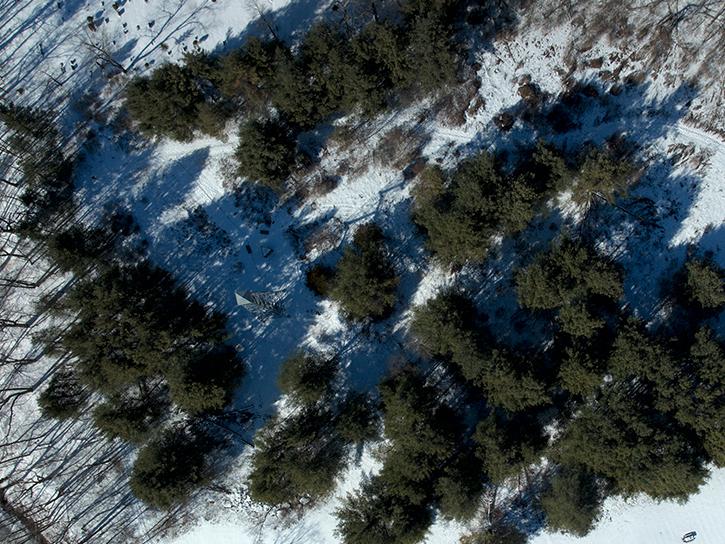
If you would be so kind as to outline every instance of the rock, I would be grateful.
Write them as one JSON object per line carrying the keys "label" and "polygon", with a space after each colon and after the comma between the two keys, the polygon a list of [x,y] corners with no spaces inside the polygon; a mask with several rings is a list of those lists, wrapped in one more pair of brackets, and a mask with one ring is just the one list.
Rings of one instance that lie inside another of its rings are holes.
{"label": "rock", "polygon": [[530,83],[525,83],[518,88],[518,93],[527,104],[531,105],[535,105],[539,102],[540,98],[540,92],[534,84]]}
{"label": "rock", "polygon": [[598,57],[598,58],[586,60],[585,65],[586,67],[598,69],[602,67],[604,61],[603,57]]}

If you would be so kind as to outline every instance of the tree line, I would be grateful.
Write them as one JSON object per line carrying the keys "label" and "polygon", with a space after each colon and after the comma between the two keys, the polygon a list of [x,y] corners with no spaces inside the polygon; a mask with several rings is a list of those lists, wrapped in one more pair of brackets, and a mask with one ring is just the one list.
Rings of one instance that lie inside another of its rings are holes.
{"label": "tree line", "polygon": [[18,182],[21,191],[22,217],[11,227],[14,232],[41,245],[54,270],[74,274],[61,297],[48,296],[47,309],[66,324],[44,330],[36,339],[48,354],[58,354],[68,362],[56,368],[37,400],[44,416],[59,419],[79,418],[90,412],[92,422],[109,440],[118,439],[141,448],[130,475],[130,485],[136,496],[155,507],[166,508],[187,499],[194,490],[210,477],[209,453],[220,444],[218,434],[211,433],[205,419],[224,412],[245,370],[235,350],[227,344],[226,318],[196,302],[171,274],[138,256],[132,244],[117,243],[138,231],[132,217],[121,210],[105,214],[97,226],[82,225],[75,219],[73,157],[66,157],[51,111],[8,104],[0,106],[0,119],[8,131],[6,144],[19,166]]}
{"label": "tree line", "polygon": [[[386,377],[367,401],[366,418],[378,432],[358,435],[358,440],[375,439],[382,430],[381,470],[345,499],[337,513],[339,536],[348,544],[420,542],[436,515],[465,522],[480,514],[484,492],[524,475],[545,457],[551,461],[533,500],[551,529],[583,536],[593,527],[606,496],[644,493],[656,499],[685,499],[705,481],[710,463],[723,467],[723,391],[720,378],[725,370],[725,346],[708,324],[725,306],[725,272],[708,257],[689,257],[668,288],[669,320],[654,326],[629,313],[623,302],[625,271],[580,233],[560,234],[545,251],[526,257],[511,279],[518,303],[531,321],[547,323],[545,348],[510,344],[495,336],[487,326],[488,319],[468,296],[456,289],[446,290],[414,310],[410,332],[423,356],[443,366],[427,370],[411,362]],[[540,143],[512,167],[489,153],[478,154],[448,173],[435,167],[426,170],[414,192],[414,215],[436,259],[455,266],[484,261],[495,236],[520,233],[537,214],[545,213],[545,200],[564,191],[580,207],[613,201],[626,194],[638,167],[606,147],[589,149],[573,157]],[[281,367],[280,389],[292,402],[305,404],[285,419],[273,418],[260,433],[263,447],[254,452],[250,492],[253,499],[272,505],[295,504],[302,498],[317,500],[330,495],[353,441],[337,439],[340,400],[329,394],[336,371],[335,357],[295,356]],[[383,233],[374,223],[360,226],[334,266],[316,264],[307,271],[307,284],[316,294],[336,300],[349,319],[374,321],[387,318],[400,300],[391,253]],[[525,541],[525,535],[509,524],[494,524],[471,538],[471,542]]]}
{"label": "tree line", "polygon": [[229,117],[241,114],[246,118],[239,130],[239,143],[236,154],[239,175],[281,191],[292,168],[304,158],[296,142],[299,134],[337,116],[355,114],[363,118],[372,118],[388,107],[410,98],[429,94],[454,81],[460,58],[454,38],[454,23],[462,5],[455,0],[407,0],[398,6],[385,5],[385,9],[361,11],[355,15],[314,24],[294,48],[277,38],[250,38],[238,49],[222,55],[211,55],[201,52],[187,54],[181,65],[165,64],[146,76],[140,76],[131,81],[126,92],[126,107],[142,131],[150,135],[188,141],[196,131],[219,136]]}

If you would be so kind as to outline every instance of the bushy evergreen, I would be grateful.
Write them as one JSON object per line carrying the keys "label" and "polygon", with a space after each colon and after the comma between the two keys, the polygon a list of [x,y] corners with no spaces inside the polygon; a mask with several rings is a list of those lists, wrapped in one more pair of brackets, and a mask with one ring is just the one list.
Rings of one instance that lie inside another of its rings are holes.
{"label": "bushy evergreen", "polygon": [[180,408],[191,414],[219,411],[230,403],[232,394],[238,385],[244,374],[244,368],[236,356],[236,352],[231,346],[220,345],[214,347],[207,352],[193,355],[165,371],[170,391],[170,398]]}
{"label": "bushy evergreen", "polygon": [[487,528],[465,536],[461,540],[461,544],[526,544],[528,538],[527,534],[518,528],[513,524],[504,520],[498,520]]}
{"label": "bushy evergreen", "polygon": [[283,393],[289,395],[302,404],[314,404],[328,395],[338,368],[336,360],[333,358],[299,352],[288,358],[282,365],[278,378],[278,386]]}
{"label": "bushy evergreen", "polygon": [[725,374],[725,348],[708,327],[701,327],[696,333],[690,347],[680,360],[679,372],[672,379],[670,390],[662,393],[671,400],[676,419],[687,428],[693,430],[702,442],[704,450],[712,461],[718,466],[725,466],[725,431],[723,427],[725,420],[725,390],[721,384]]}
{"label": "bushy evergreen", "polygon": [[306,284],[308,288],[316,294],[322,297],[329,297],[334,281],[335,272],[334,268],[321,264],[317,264],[308,269],[306,273]]}
{"label": "bushy evergreen", "polygon": [[551,479],[549,488],[543,493],[541,500],[542,506],[547,518],[547,524],[549,528],[573,534],[577,536],[584,536],[591,530],[600,513],[602,496],[594,475],[586,469],[578,466],[572,467],[564,466]]}
{"label": "bushy evergreen", "polygon": [[377,438],[379,433],[376,408],[368,395],[361,393],[349,393],[339,407],[339,412],[336,419],[336,430],[345,441],[354,444],[362,444],[363,442]]}
{"label": "bushy evergreen", "polygon": [[391,446],[386,455],[380,477],[385,483],[389,493],[396,494],[415,504],[422,504],[431,498],[432,489],[430,483],[435,480],[441,467],[455,452],[460,429],[455,413],[439,402],[435,389],[426,385],[422,377],[410,369],[380,384],[380,391],[383,407],[385,437],[390,440]]}
{"label": "bushy evergreen", "polygon": [[132,396],[127,393],[115,395],[97,406],[93,411],[93,419],[95,426],[110,438],[118,438],[133,444],[142,444],[152,435],[166,407],[163,397],[144,390],[141,394],[145,396]]}
{"label": "bushy evergreen", "polygon": [[324,408],[316,406],[307,406],[283,420],[274,418],[259,432],[255,440],[255,449],[252,458],[252,471],[249,476],[249,492],[253,500],[273,505],[293,502],[305,497],[315,499],[323,497],[334,489],[335,479],[343,467],[343,458],[345,451],[345,443],[335,431],[333,414]]}
{"label": "bushy evergreen", "polygon": [[629,186],[633,181],[635,174],[635,166],[626,159],[616,157],[612,151],[606,148],[590,150],[581,163],[579,170],[572,187],[572,201],[582,204],[592,202],[596,197],[612,202],[618,197],[626,195]]}
{"label": "bushy evergreen", "polygon": [[623,294],[621,273],[617,266],[607,261],[585,244],[567,238],[553,243],[548,251],[539,255],[531,264],[517,272],[515,278],[519,302],[523,307],[536,310],[557,310],[560,325],[563,331],[574,336],[591,337],[606,324],[604,319],[597,315],[606,304],[616,302]]}
{"label": "bushy evergreen", "polygon": [[618,331],[612,346],[612,350],[609,360],[609,366],[614,377],[623,380],[636,378],[648,380],[650,383],[663,385],[674,379],[676,374],[674,357],[666,343],[659,337],[648,332],[643,322],[634,318],[629,318]]}
{"label": "bushy evergreen", "polygon": [[443,19],[436,12],[416,13],[412,18],[406,38],[407,43],[404,60],[406,68],[402,84],[418,94],[428,94],[454,83],[457,69],[457,63],[456,56],[451,39],[452,33]]}
{"label": "bushy evergreen", "polygon": [[334,285],[330,294],[331,298],[339,302],[344,312],[355,321],[370,318],[377,321],[390,315],[397,301],[398,278],[393,267],[382,231],[373,222],[357,227],[352,243],[345,249],[342,257],[337,265]]}
{"label": "bushy evergreen", "polygon": [[447,174],[436,167],[429,168],[423,173],[420,184],[414,189],[414,219],[425,231],[430,249],[445,262],[453,264],[462,264],[469,261],[479,262],[485,259],[495,234],[511,235],[523,230],[534,215],[539,195],[531,180],[526,176],[511,177],[504,174],[492,155],[484,152],[464,162],[455,172]]}
{"label": "bushy evergreen", "polygon": [[51,260],[65,271],[83,272],[96,263],[100,257],[112,247],[112,238],[101,228],[85,229],[76,224],[66,229],[48,237],[46,241],[46,250]]}
{"label": "bushy evergreen", "polygon": [[329,23],[319,23],[310,29],[301,45],[299,59],[301,70],[309,80],[309,92],[316,104],[318,121],[337,111],[349,112],[360,106],[375,113],[382,105],[383,97],[381,96],[379,82],[374,73],[364,70],[356,55],[352,40],[336,25]]}
{"label": "bushy evergreen", "polygon": [[388,492],[384,481],[379,478],[372,478],[358,490],[348,495],[336,513],[338,521],[338,533],[345,544],[378,544],[383,542],[391,544],[415,544],[423,538],[432,520],[432,510],[427,504],[415,504],[393,493]]}
{"label": "bushy evergreen", "polygon": [[600,338],[590,339],[578,339],[573,344],[565,347],[563,351],[559,373],[559,378],[562,388],[575,395],[586,397],[594,393],[602,383],[607,365],[607,359],[601,355],[601,346],[597,345],[597,341],[604,341]]}
{"label": "bushy evergreen", "polygon": [[287,125],[279,120],[265,119],[249,121],[243,124],[239,132],[239,143],[235,153],[239,175],[252,181],[258,182],[271,188],[278,192],[282,192],[285,187],[284,183],[294,166],[297,156],[295,135]]}
{"label": "bushy evergreen", "polygon": [[205,97],[193,73],[189,68],[170,63],[153,70],[150,76],[138,76],[126,87],[126,106],[133,119],[138,123],[141,130],[151,135],[168,137],[178,140],[190,140],[198,127],[198,107],[205,101]]}
{"label": "bushy evergreen", "polygon": [[174,427],[166,430],[157,438],[142,448],[134,464],[130,479],[131,489],[136,496],[152,507],[160,509],[166,509],[188,500],[194,490],[209,479],[209,468],[206,463],[205,455],[210,445],[209,438],[192,430]]}
{"label": "bushy evergreen", "polygon": [[275,40],[264,41],[251,36],[240,48],[224,56],[220,59],[218,71],[219,89],[226,97],[231,98],[241,97],[244,103],[245,108],[252,113],[263,113],[270,99],[275,69],[275,56],[283,52],[283,45]]}
{"label": "bushy evergreen", "polygon": [[725,271],[711,261],[692,259],[685,266],[684,291],[686,302],[702,310],[708,311],[717,310],[725,305]]}
{"label": "bushy evergreen", "polygon": [[453,462],[445,467],[443,474],[436,483],[435,489],[441,514],[447,518],[465,522],[473,518],[479,508],[484,487],[483,468],[480,460],[468,452],[463,452]]}
{"label": "bushy evergreen", "polygon": [[[461,438],[461,427],[457,416],[452,410],[440,402],[436,390],[425,383],[424,378],[412,368],[405,368],[400,373],[383,381],[379,386],[384,414],[384,433],[390,444],[385,452],[382,471],[355,493],[350,495],[337,513],[339,521],[338,529],[345,543],[366,544],[376,542],[411,544],[419,541],[432,521],[432,505],[438,500],[445,500],[450,513],[460,514],[464,509],[460,504],[460,494],[475,496],[475,479],[462,489],[449,479],[455,475],[453,468],[445,474],[443,470],[456,455]],[[442,476],[450,478],[438,486]]]}
{"label": "bushy evergreen", "polygon": [[43,414],[47,417],[62,419],[74,418],[78,416],[86,403],[88,395],[72,369],[60,369],[53,374],[47,387],[38,397],[38,404]]}
{"label": "bushy evergreen", "polygon": [[415,310],[412,326],[412,331],[427,351],[435,356],[442,357],[456,365],[465,379],[483,390],[491,404],[515,411],[545,403],[547,399],[543,385],[533,374],[530,361],[511,350],[496,344],[487,330],[482,326],[472,303],[454,292],[444,292]]}
{"label": "bushy evergreen", "polygon": [[518,474],[529,465],[536,463],[539,459],[546,442],[541,426],[533,416],[525,413],[511,414],[504,412],[496,412],[481,420],[476,427],[473,439],[476,445],[476,454],[481,461],[486,475],[495,483],[500,484],[507,478]]}

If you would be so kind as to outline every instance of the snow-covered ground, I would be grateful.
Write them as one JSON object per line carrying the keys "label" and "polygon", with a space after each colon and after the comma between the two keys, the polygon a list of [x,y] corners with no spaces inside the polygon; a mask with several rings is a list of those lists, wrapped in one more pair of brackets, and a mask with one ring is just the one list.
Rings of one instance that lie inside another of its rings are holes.
{"label": "snow-covered ground", "polygon": [[[717,262],[725,266],[725,141],[687,121],[689,112],[716,107],[711,94],[687,85],[690,75],[664,65],[658,78],[635,57],[636,44],[624,52],[603,39],[580,53],[573,73],[569,61],[581,29],[567,23],[531,30],[519,39],[499,43],[476,54],[484,107],[469,113],[463,126],[450,126],[431,111],[431,102],[415,105],[362,127],[348,151],[330,144],[318,167],[321,172],[341,177],[338,187],[297,207],[289,204],[256,213],[224,184],[224,163],[237,145],[233,126],[225,141],[201,137],[191,143],[143,142],[101,122],[91,122],[98,136],[77,171],[82,216],[90,221],[111,203],[131,210],[149,242],[148,256],[180,277],[200,300],[229,315],[230,326],[249,371],[234,404],[253,408],[258,426],[280,406],[276,380],[278,366],[300,344],[342,355],[345,386],[370,391],[405,345],[409,310],[456,280],[508,319],[512,305],[497,294],[511,268],[506,246],[483,267],[466,267],[455,275],[431,263],[409,219],[411,182],[404,179],[401,169],[385,163],[376,149],[388,131],[401,125],[422,136],[422,155],[447,167],[482,148],[512,150],[541,136],[572,148],[586,141],[601,142],[613,134],[624,133],[653,165],[633,193],[634,200],[650,202],[661,228],[650,229],[619,215],[603,242],[628,269],[626,295],[634,310],[649,318],[657,311],[659,286],[684,260],[689,244],[713,251]],[[88,107],[100,119],[111,117],[126,76],[103,79],[88,41],[99,45],[134,75],[199,46],[207,51],[233,48],[248,35],[262,33],[270,23],[282,38],[291,39],[316,17],[330,14],[325,0],[174,0],[127,0],[114,9],[109,1],[24,2],[0,1],[0,76],[9,98],[27,103],[52,101],[64,109],[62,123],[67,130],[85,126]],[[356,488],[363,475],[379,467],[369,447],[349,467],[333,497],[306,510],[300,518],[285,519],[249,503],[243,484],[248,451],[242,453],[214,490],[203,490],[182,517],[189,523],[167,523],[170,529],[158,544],[282,544],[336,544],[334,511],[346,493]],[[304,285],[304,272],[310,261],[301,259],[293,236],[316,224],[334,226],[335,244],[321,259],[331,259],[359,223],[376,220],[391,239],[404,298],[389,323],[367,329],[344,321],[334,304],[317,299]],[[685,504],[608,499],[602,521],[586,539],[540,533],[532,537],[533,544],[677,543],[686,531],[698,531],[697,543],[725,542],[725,470],[715,471],[700,493]],[[132,501],[123,483],[132,452],[112,451],[120,459],[105,477],[69,492],[58,516],[59,523],[70,520],[74,536],[105,521],[108,496],[129,512],[114,522],[128,525],[128,535],[144,535],[160,518]],[[9,437],[22,437],[29,429],[52,430],[38,461],[36,449],[25,459],[3,466],[36,479],[67,458],[117,459],[88,429],[88,420],[62,426],[41,425],[32,397],[23,398],[13,419],[2,422]],[[519,118],[510,133],[501,133],[492,122],[497,114],[520,107],[519,83],[525,76],[552,98],[565,91],[569,77],[590,83],[599,95],[588,98],[577,129],[562,135],[542,133]],[[286,316],[262,323],[234,305],[235,289],[280,292]],[[467,528],[438,521],[429,532],[428,544],[453,544]],[[599,74],[622,67],[620,77],[645,73],[644,83],[610,94],[613,83]],[[51,498],[65,490],[62,470],[36,493]],[[41,378],[52,362],[42,360],[38,368],[10,377],[13,384]],[[114,532],[97,542],[122,542]],[[27,298],[13,303],[18,308],[29,306]],[[96,31],[88,29],[87,16],[95,20]],[[16,349],[30,350],[26,338]],[[6,333],[3,342],[16,341]]]}
{"label": "snow-covered ground", "polygon": [[[694,496],[685,504],[670,502],[657,503],[645,498],[625,502],[621,499],[611,498],[606,501],[602,518],[594,530],[583,539],[562,534],[540,533],[530,539],[530,544],[678,544],[683,535],[692,531],[697,532],[696,544],[718,544],[722,542],[725,529],[725,498],[723,492],[725,485],[725,470],[717,470],[698,495]],[[249,544],[253,542],[283,544],[318,544],[336,542],[326,524],[320,523],[313,532],[308,529],[296,529],[284,533],[268,534],[260,540],[259,533],[234,523],[204,523],[191,529],[187,534],[169,541],[169,544]],[[435,534],[426,540],[430,543],[451,544],[456,542],[455,533],[448,532],[449,527],[434,528]],[[324,534],[319,528],[328,529]]]}

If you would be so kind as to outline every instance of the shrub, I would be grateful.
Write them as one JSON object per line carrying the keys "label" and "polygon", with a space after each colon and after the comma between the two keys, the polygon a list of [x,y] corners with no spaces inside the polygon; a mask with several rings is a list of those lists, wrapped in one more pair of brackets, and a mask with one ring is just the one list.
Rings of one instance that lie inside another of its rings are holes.
{"label": "shrub", "polygon": [[396,275],[389,257],[383,233],[375,224],[369,223],[359,227],[354,236],[353,243],[346,248],[336,268],[336,276],[330,297],[339,302],[344,312],[352,319],[359,320],[370,318],[377,320],[387,317],[392,311],[397,300],[397,287],[399,280]]}
{"label": "shrub", "polygon": [[310,355],[303,353],[297,353],[288,358],[282,365],[278,379],[278,386],[283,393],[289,395],[302,404],[313,404],[325,397],[330,392],[333,380],[338,369],[337,361],[332,358],[327,358],[317,355]]}
{"label": "shrub", "polygon": [[191,430],[179,428],[171,428],[163,432],[160,437],[142,448],[134,463],[130,479],[131,490],[140,499],[153,508],[168,509],[187,500],[193,491],[208,481],[209,472],[205,462],[205,453],[211,444],[208,438]]}
{"label": "shrub", "polygon": [[498,521],[491,526],[481,531],[467,535],[461,540],[461,544],[526,544],[528,538],[526,534],[510,523],[503,521]]}
{"label": "shrub", "polygon": [[87,396],[73,371],[69,369],[60,369],[55,372],[51,378],[47,388],[38,396],[38,404],[44,416],[53,418],[62,419],[74,418],[80,415],[81,411],[87,401]]}

